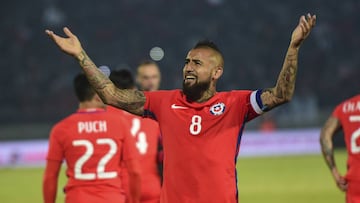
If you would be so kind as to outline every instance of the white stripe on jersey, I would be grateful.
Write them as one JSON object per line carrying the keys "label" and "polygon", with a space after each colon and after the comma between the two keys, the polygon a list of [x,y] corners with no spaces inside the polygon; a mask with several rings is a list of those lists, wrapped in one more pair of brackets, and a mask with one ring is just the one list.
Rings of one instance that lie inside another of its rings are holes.
{"label": "white stripe on jersey", "polygon": [[259,95],[259,90],[255,91],[253,91],[250,96],[250,102],[252,107],[257,114],[259,114],[259,115],[263,113],[263,111],[258,103],[256,99],[257,95],[258,93]]}

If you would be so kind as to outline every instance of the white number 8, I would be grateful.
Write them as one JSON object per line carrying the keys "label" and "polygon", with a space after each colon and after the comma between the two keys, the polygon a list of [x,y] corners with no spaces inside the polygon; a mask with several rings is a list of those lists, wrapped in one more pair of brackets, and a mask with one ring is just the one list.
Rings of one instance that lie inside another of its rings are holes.
{"label": "white number 8", "polygon": [[202,119],[201,116],[197,115],[194,115],[191,120],[191,124],[189,129],[191,134],[194,135],[198,135],[201,131],[202,128],[201,123]]}

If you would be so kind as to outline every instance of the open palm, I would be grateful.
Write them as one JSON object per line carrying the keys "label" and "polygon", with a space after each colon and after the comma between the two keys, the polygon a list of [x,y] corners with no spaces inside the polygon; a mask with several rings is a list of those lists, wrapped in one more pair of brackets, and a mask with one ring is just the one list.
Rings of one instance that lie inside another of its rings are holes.
{"label": "open palm", "polygon": [[61,50],[70,55],[77,57],[82,51],[83,50],[80,42],[76,36],[66,27],[63,30],[67,37],[61,37],[57,35],[52,31],[48,30],[45,31],[48,36],[56,43]]}
{"label": "open palm", "polygon": [[316,23],[316,15],[313,15],[307,14],[307,16],[301,16],[299,22],[299,23],[292,33],[291,41],[291,45],[296,48],[298,48],[301,44],[308,36],[315,25]]}

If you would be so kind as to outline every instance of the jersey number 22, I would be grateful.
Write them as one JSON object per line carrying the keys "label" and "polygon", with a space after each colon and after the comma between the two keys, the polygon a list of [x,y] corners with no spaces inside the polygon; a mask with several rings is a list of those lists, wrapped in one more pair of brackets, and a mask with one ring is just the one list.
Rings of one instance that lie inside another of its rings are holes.
{"label": "jersey number 22", "polygon": [[108,179],[117,177],[118,173],[116,171],[106,172],[105,171],[105,166],[111,159],[116,153],[118,149],[117,145],[114,140],[107,138],[100,138],[96,140],[96,144],[101,145],[108,145],[110,149],[109,150],[99,161],[97,166],[96,173],[83,173],[82,170],[83,166],[91,157],[94,153],[94,145],[89,141],[84,139],[78,140],[74,140],[72,144],[74,145],[72,146],[82,146],[86,148],[86,150],[84,154],[76,161],[74,168],[75,179],[82,180],[92,180],[96,179],[96,177],[99,179]]}

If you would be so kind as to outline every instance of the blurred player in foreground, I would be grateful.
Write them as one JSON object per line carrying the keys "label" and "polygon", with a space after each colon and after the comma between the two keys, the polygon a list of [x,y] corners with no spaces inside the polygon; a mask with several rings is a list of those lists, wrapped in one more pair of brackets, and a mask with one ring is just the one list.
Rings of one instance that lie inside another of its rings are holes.
{"label": "blurred player in foreground", "polygon": [[79,101],[79,107],[78,111],[59,122],[53,128],[50,135],[49,147],[46,166],[43,183],[43,198],[45,203],[55,203],[56,197],[58,177],[62,161],[65,159],[67,167],[66,173],[68,178],[67,184],[64,190],[66,195],[65,203],[118,203],[125,202],[125,196],[122,190],[120,175],[121,169],[120,162],[125,162],[129,176],[129,183],[131,203],[138,203],[140,196],[140,169],[137,152],[134,141],[131,137],[129,131],[125,130],[129,128],[126,122],[120,116],[107,112],[104,104],[90,85],[84,74],[80,74],[75,77],[74,82],[75,91]]}
{"label": "blurred player in foreground", "polygon": [[143,91],[154,91],[159,90],[161,79],[161,75],[160,70],[156,62],[149,60],[145,60],[140,63],[137,68],[136,80],[138,85],[139,89]]}
{"label": "blurred player in foreground", "polygon": [[[114,107],[108,106],[108,110],[112,111],[125,118],[131,127],[129,131],[134,139],[135,145],[138,151],[140,159],[141,173],[141,203],[160,203],[160,196],[161,182],[160,173],[158,170],[158,148],[160,136],[160,130],[157,122],[153,120],[140,117]],[[111,81],[120,89],[131,89],[135,90],[135,84],[131,72],[127,70],[120,70],[116,71],[112,71],[110,75]],[[123,179],[123,184],[126,194],[129,195],[128,176],[126,172],[126,168],[124,168]]]}
{"label": "blurred player in foreground", "polygon": [[[320,141],[324,158],[339,189],[346,192],[346,203],[360,203],[360,128],[360,94],[343,102],[337,106],[326,122],[321,132]],[[335,162],[332,138],[340,130],[344,132],[344,137],[348,154],[348,160],[347,164],[348,170],[346,175],[344,178],[339,172]]]}
{"label": "blurred player in foreground", "polygon": [[164,176],[161,197],[161,203],[238,203],[236,166],[237,156],[240,144],[241,134],[245,123],[253,119],[259,115],[291,100],[294,92],[299,49],[303,41],[307,38],[315,24],[316,16],[301,16],[298,24],[294,30],[281,72],[274,87],[256,91],[239,90],[224,92],[216,92],[216,85],[223,72],[224,61],[221,53],[214,43],[207,41],[201,42],[196,45],[188,52],[183,69],[183,90],[175,90],[146,92],[130,90],[123,90],[116,88],[114,84],[98,70],[96,66],[83,49],[80,42],[76,36],[72,34],[68,28],[64,28],[67,38],[61,37],[48,30],[46,32],[63,51],[71,55],[77,59],[92,85],[104,102],[135,114],[152,117],[158,121],[162,135],[164,150]]}

